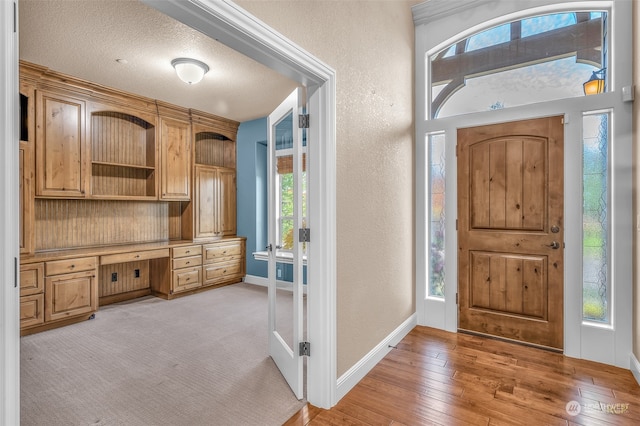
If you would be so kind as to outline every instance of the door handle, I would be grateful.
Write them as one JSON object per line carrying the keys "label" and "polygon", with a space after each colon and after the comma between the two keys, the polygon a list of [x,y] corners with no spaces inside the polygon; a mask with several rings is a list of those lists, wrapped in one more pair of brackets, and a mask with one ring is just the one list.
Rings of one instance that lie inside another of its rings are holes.
{"label": "door handle", "polygon": [[273,248],[272,244],[268,244],[265,248],[267,251],[271,252]]}
{"label": "door handle", "polygon": [[559,249],[560,245],[561,244],[555,241],[554,241],[549,245],[547,246],[550,247],[553,249]]}

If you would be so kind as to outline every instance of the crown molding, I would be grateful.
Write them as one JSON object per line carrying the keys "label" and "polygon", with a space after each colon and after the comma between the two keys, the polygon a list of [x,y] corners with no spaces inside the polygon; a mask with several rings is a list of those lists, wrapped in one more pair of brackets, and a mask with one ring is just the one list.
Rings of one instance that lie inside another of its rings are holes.
{"label": "crown molding", "polygon": [[452,15],[462,10],[466,10],[475,7],[480,4],[485,3],[489,3],[490,0],[428,0],[423,3],[412,6],[412,10],[414,25],[420,25],[435,21],[444,17]]}

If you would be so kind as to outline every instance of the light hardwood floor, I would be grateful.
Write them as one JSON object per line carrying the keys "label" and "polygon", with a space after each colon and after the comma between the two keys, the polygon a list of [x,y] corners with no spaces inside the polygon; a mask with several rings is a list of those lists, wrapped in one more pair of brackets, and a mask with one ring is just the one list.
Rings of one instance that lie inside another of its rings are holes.
{"label": "light hardwood floor", "polygon": [[575,359],[544,350],[473,335],[450,333],[424,327],[416,327],[331,410],[324,410],[308,405],[290,419],[285,425],[416,425],[420,424],[469,425],[640,425],[640,387],[630,371],[598,363]]}

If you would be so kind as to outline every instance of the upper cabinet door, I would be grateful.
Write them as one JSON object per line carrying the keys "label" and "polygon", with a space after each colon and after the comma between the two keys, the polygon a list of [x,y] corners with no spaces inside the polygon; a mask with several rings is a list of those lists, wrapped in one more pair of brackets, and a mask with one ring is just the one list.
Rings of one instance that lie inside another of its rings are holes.
{"label": "upper cabinet door", "polygon": [[195,210],[194,219],[195,224],[194,239],[203,239],[219,237],[220,233],[218,223],[219,214],[218,211],[219,203],[217,195],[218,191],[217,168],[205,166],[196,165],[195,170],[195,189],[194,206]]}
{"label": "upper cabinet door", "polygon": [[44,197],[84,197],[86,184],[85,119],[85,101],[64,94],[45,91],[37,91],[36,100],[36,195]]}
{"label": "upper cabinet door", "polygon": [[173,119],[161,118],[161,165],[160,169],[161,177],[161,187],[160,198],[164,200],[182,200],[189,201],[190,197],[190,175],[192,158],[191,157],[191,127],[189,122]]}
{"label": "upper cabinet door", "polygon": [[225,169],[218,170],[218,203],[219,209],[218,213],[219,231],[224,236],[229,236],[236,235],[237,220],[236,219],[236,204],[237,200],[236,187],[236,174],[235,170]]}

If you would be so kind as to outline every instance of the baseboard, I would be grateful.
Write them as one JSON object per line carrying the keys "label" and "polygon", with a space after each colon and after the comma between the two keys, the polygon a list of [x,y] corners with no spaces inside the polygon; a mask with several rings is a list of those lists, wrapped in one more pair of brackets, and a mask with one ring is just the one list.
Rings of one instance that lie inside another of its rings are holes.
{"label": "baseboard", "polygon": [[412,330],[417,325],[417,314],[414,313],[359,361],[340,377],[337,381],[337,398],[336,402],[346,395],[374,366],[391,350],[390,345],[394,346]]}
{"label": "baseboard", "polygon": [[[263,277],[256,276],[250,275],[246,275],[243,280],[245,283],[264,287],[268,287],[268,279]],[[292,283],[287,281],[276,280],[276,284],[279,290],[291,291],[291,287]],[[307,286],[303,284],[303,294],[306,295],[307,293]]]}
{"label": "baseboard", "polygon": [[630,358],[630,369],[634,377],[638,383],[639,385],[640,383],[640,363],[636,357],[633,353],[631,353]]}
{"label": "baseboard", "polygon": [[268,280],[267,278],[253,275],[246,275],[243,280],[245,283],[250,284],[266,287],[268,286]]}

